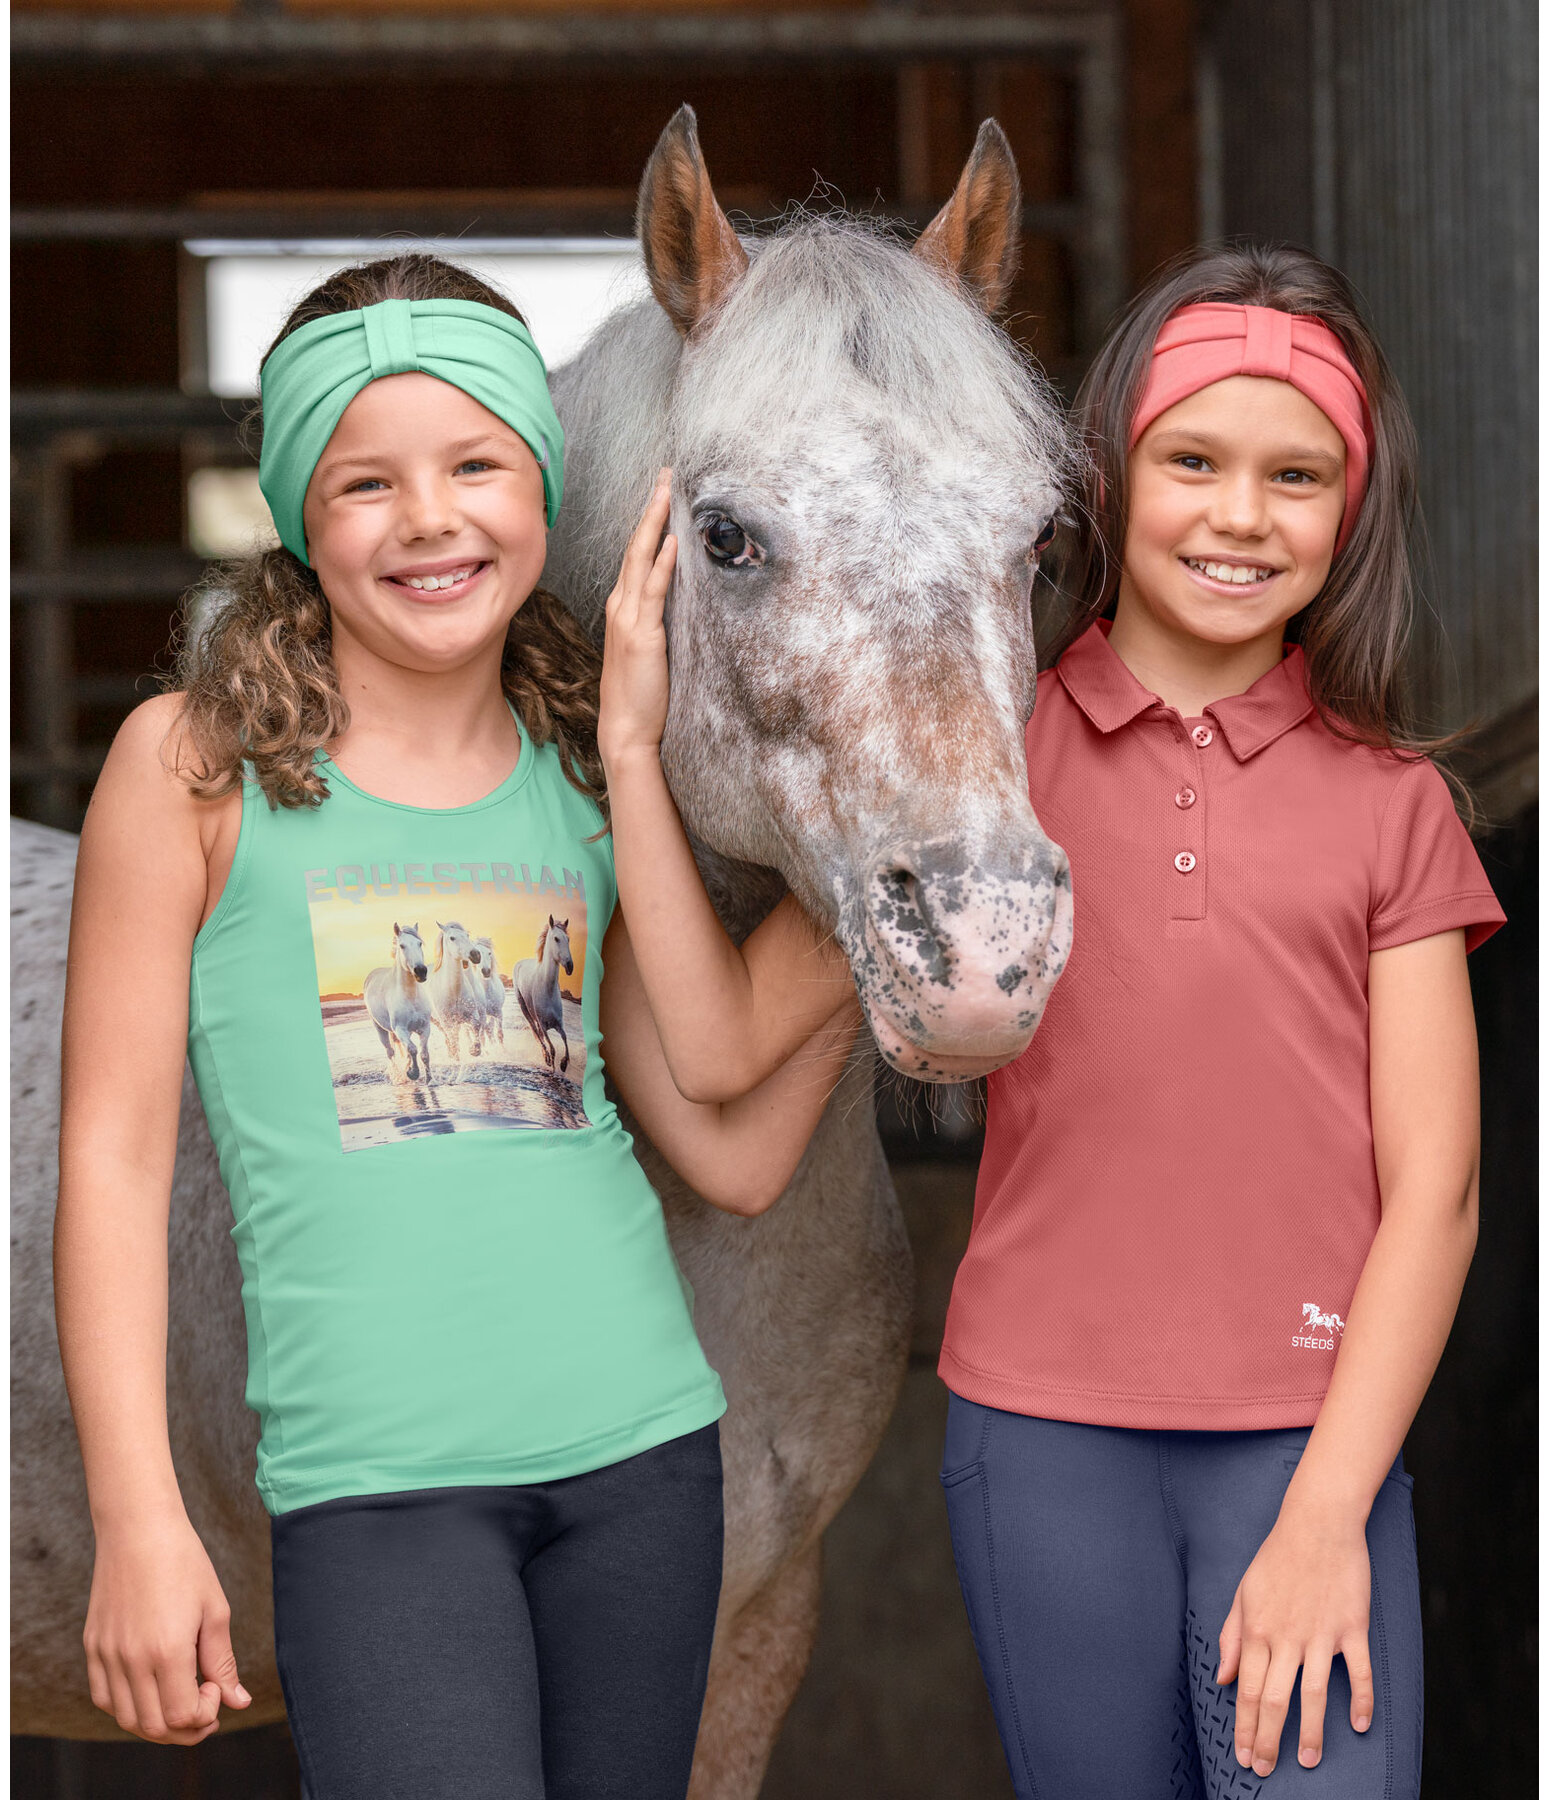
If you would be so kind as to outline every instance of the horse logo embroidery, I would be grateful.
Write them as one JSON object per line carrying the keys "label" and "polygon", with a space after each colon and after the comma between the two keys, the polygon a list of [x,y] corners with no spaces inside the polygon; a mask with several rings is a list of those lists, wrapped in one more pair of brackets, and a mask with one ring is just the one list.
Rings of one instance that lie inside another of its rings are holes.
{"label": "horse logo embroidery", "polygon": [[1293,1347],[1327,1350],[1335,1348],[1336,1340],[1344,1333],[1345,1323],[1338,1313],[1324,1313],[1315,1303],[1304,1303],[1302,1307],[1303,1323],[1299,1332],[1292,1337]]}
{"label": "horse logo embroidery", "polygon": [[587,1050],[581,1007],[587,931],[585,877],[580,871],[504,863],[434,863],[406,861],[342,866],[305,872],[322,1016],[343,1149],[352,1152],[430,1134],[503,1128],[576,1129],[590,1125],[583,1098]]}

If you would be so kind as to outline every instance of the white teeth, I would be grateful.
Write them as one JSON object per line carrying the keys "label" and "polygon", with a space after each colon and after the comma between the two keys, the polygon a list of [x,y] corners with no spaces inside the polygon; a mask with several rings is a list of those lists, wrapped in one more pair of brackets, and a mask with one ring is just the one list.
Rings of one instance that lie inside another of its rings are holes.
{"label": "white teeth", "polygon": [[473,571],[471,567],[441,577],[431,576],[422,578],[416,577],[406,577],[408,585],[418,590],[427,591],[436,591],[450,587],[467,578]]}
{"label": "white teeth", "polygon": [[1204,573],[1211,579],[1236,585],[1243,585],[1268,579],[1275,571],[1261,567],[1223,563],[1194,558],[1186,558],[1187,564]]}

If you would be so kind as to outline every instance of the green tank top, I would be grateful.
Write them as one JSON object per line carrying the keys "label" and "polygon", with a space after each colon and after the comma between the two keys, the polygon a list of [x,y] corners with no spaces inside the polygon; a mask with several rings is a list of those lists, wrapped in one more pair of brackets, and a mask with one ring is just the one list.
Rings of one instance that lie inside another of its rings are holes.
{"label": "green tank top", "polygon": [[271,1514],[345,1495],[555,1479],[610,1464],[714,1421],[726,1403],[697,1341],[660,1207],[605,1090],[598,1024],[602,940],[616,900],[611,843],[595,806],[566,782],[552,745],[535,751],[525,731],[513,774],[481,802],[443,810],[393,804],[364,793],[324,760],[330,795],[319,808],[271,810],[254,782],[245,783],[240,837],[225,892],[192,948],[189,1053],[233,1207],[249,1340],[248,1402],[262,1419],[256,1482]]}

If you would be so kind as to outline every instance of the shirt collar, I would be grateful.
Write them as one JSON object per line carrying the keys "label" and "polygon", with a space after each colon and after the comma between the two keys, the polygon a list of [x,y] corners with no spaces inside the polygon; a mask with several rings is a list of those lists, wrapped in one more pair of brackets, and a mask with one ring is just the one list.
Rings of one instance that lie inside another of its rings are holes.
{"label": "shirt collar", "polygon": [[[1297,725],[1315,709],[1307,684],[1305,660],[1300,646],[1289,646],[1280,663],[1241,694],[1223,698],[1203,709],[1220,728],[1236,760],[1243,762]],[[1111,621],[1099,620],[1078,638],[1062,656],[1056,670],[1074,701],[1101,732],[1111,733],[1152,709],[1166,710],[1158,696],[1144,687],[1107,643]]]}

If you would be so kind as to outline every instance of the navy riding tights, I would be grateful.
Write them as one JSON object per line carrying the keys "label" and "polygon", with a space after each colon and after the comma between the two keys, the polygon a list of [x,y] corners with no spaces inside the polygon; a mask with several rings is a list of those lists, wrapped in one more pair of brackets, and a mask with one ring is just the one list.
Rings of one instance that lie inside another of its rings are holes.
{"label": "navy riding tights", "polygon": [[1410,1479],[1397,1459],[1374,1503],[1366,1530],[1372,1575],[1369,1643],[1376,1699],[1371,1726],[1359,1735],[1350,1724],[1350,1687],[1342,1657],[1334,1662],[1327,1695],[1322,1761],[1311,1770],[1297,1763],[1300,1707],[1294,1692],[1274,1772],[1262,1779],[1239,1766],[1232,1749],[1235,1685],[1216,1686],[1218,1639],[1239,1582],[1271,1528],[1308,1436],[1308,1429],[1201,1432],[1131,1430],[1048,1420],[998,1410],[951,1396],[942,1475],[957,1566],[975,1641],[1018,1800],[1411,1800],[1419,1794],[1422,1703],[1420,1608]]}
{"label": "navy riding tights", "polygon": [[444,1488],[329,1501],[288,1512],[272,1520],[276,1655],[308,1800],[684,1800],[702,1705],[721,1576],[722,1502],[718,1427],[713,1424],[607,1468],[531,1486]]}

